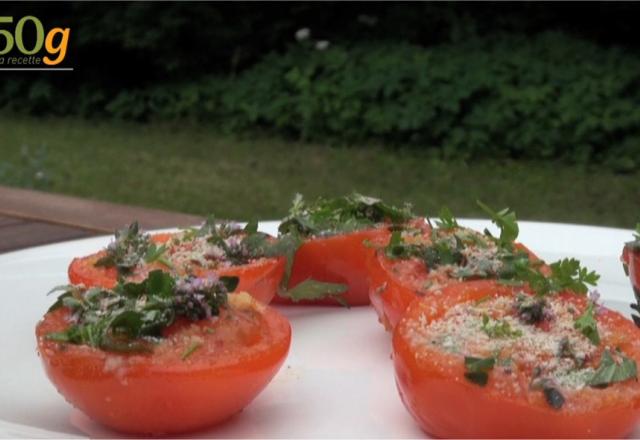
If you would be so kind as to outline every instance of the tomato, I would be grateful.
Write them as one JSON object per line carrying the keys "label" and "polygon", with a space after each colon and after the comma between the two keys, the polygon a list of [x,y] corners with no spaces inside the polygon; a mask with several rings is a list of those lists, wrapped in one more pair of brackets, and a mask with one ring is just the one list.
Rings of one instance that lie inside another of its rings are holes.
{"label": "tomato", "polygon": [[[437,336],[433,328],[456,306],[471,302],[475,306],[488,299],[513,298],[514,292],[507,286],[496,286],[485,281],[474,281],[446,287],[441,295],[433,295],[413,302],[396,328],[393,337],[393,355],[397,384],[402,401],[422,429],[433,436],[447,438],[512,438],[516,437],[539,438],[602,438],[623,437],[629,434],[640,419],[640,382],[630,379],[601,388],[586,385],[566,393],[565,402],[555,409],[546,401],[542,391],[533,388],[531,378],[533,365],[519,364],[508,370],[495,368],[491,372],[485,387],[466,379],[463,354],[429,342]],[[602,343],[592,350],[602,351],[604,347],[616,347],[637,362],[640,358],[640,334],[633,324],[616,312],[602,308],[597,317]],[[587,299],[573,294],[566,293],[558,296],[558,307],[585,309]],[[528,352],[521,348],[519,359],[527,359]],[[455,335],[464,334],[464,330],[459,327],[452,329]],[[541,328],[539,335],[552,330]],[[585,337],[583,343],[592,346]],[[594,358],[584,358],[590,363]]]}
{"label": "tomato", "polygon": [[[63,307],[47,314],[36,328],[38,349],[48,376],[62,395],[72,404],[100,423],[122,432],[142,434],[169,434],[189,431],[213,425],[236,414],[252,401],[274,376],[284,362],[290,346],[291,330],[288,321],[275,310],[260,304],[243,294],[229,296],[230,307],[223,310],[219,318],[193,322],[179,321],[164,331],[165,338],[148,354],[127,354],[107,352],[89,346],[60,343],[44,338],[49,333],[62,331],[68,327],[71,318],[69,309]],[[200,345],[191,354],[194,342]]]}
{"label": "tomato", "polygon": [[[248,264],[238,265],[226,265],[215,269],[202,267],[194,263],[188,267],[195,276],[205,276],[211,273],[220,276],[238,276],[240,281],[236,291],[245,291],[264,304],[268,304],[276,293],[285,271],[285,257],[277,258],[263,258],[252,260]],[[73,284],[83,284],[88,287],[94,286],[112,288],[117,282],[118,275],[115,267],[95,267],[96,262],[105,255],[105,251],[101,251],[85,257],[73,259],[68,269],[69,280]],[[138,267],[128,279],[136,281],[143,279],[150,271],[160,269],[166,271],[170,271],[169,267],[157,262]],[[171,239],[174,234],[165,233],[152,235],[152,239],[156,244],[165,243]]]}
{"label": "tomato", "polygon": [[[326,237],[309,238],[300,246],[295,255],[288,287],[291,288],[308,279],[324,282],[345,284],[349,289],[339,296],[350,306],[369,305],[369,283],[366,264],[367,259],[375,251],[363,243],[367,241],[388,240],[390,233],[387,225],[380,227]],[[276,296],[272,302],[282,304],[291,304],[340,305],[339,301],[331,297],[315,300],[303,300],[296,302],[284,297]]]}
{"label": "tomato", "polygon": [[621,259],[631,281],[636,297],[640,300],[640,247],[633,247],[628,244],[624,247]]}
{"label": "tomato", "polygon": [[[424,261],[414,257],[407,259],[391,259],[386,256],[383,249],[379,249],[370,254],[367,263],[370,282],[370,300],[378,315],[380,321],[387,330],[392,330],[397,324],[406,308],[417,298],[436,292],[448,285],[463,282],[439,273],[435,273],[429,270]],[[522,244],[516,244],[516,247],[527,252],[531,261],[539,261],[539,258]],[[422,227],[423,234],[427,236],[431,233],[431,229],[427,227]],[[546,267],[542,267],[541,271],[546,272]]]}

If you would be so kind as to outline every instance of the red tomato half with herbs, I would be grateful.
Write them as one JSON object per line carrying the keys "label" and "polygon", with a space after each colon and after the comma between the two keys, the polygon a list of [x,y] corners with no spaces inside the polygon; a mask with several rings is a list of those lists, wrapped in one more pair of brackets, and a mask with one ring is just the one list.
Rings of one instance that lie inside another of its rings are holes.
{"label": "red tomato half with herbs", "polygon": [[[322,282],[343,284],[347,286],[347,290],[338,296],[350,306],[369,305],[369,283],[366,262],[375,251],[365,242],[381,241],[388,240],[390,233],[388,226],[380,226],[375,228],[325,237],[319,237],[306,239],[296,252],[288,286],[289,290],[302,282],[311,279]],[[340,305],[341,302],[331,297],[314,300],[303,300],[295,302],[288,298],[277,295],[272,302],[281,304],[322,305]]]}
{"label": "red tomato half with herbs", "polygon": [[[394,331],[393,354],[397,384],[402,401],[422,429],[431,435],[444,438],[620,438],[629,435],[640,419],[640,384],[637,380],[636,362],[640,359],[640,333],[633,323],[616,312],[597,306],[596,319],[601,340],[597,346],[574,328],[574,320],[586,311],[587,298],[570,293],[564,293],[549,299],[541,322],[524,325],[513,306],[513,301],[538,301],[537,297],[481,281],[464,283],[444,288],[442,295],[434,295],[413,302]],[[626,361],[627,376],[607,384],[614,369],[618,375]],[[605,350],[611,350],[607,371],[600,371],[606,360]],[[485,370],[469,370],[480,359]],[[612,359],[623,354],[627,360]],[[488,368],[486,359],[493,359]]]}
{"label": "red tomato half with herbs", "polygon": [[[190,265],[189,270],[194,276],[204,277],[208,275],[225,276],[239,276],[239,283],[236,291],[248,293],[263,304],[268,304],[272,300],[276,293],[285,271],[285,256],[276,258],[261,258],[253,260],[246,264],[236,265],[226,265],[215,268],[203,267],[196,264]],[[68,269],[68,276],[71,284],[82,284],[88,287],[98,287],[111,288],[115,286],[118,278],[116,267],[108,267],[96,266],[97,261],[106,255],[104,250],[99,252],[85,257],[73,259]],[[138,266],[128,279],[135,281],[145,278],[150,271],[155,270],[172,271],[168,266],[158,262],[154,262]],[[170,241],[176,234],[166,233],[151,235],[151,240],[157,244],[164,244]],[[183,275],[185,270],[178,270],[178,274]]]}
{"label": "red tomato half with herbs", "polygon": [[[419,258],[397,259],[391,259],[385,255],[384,249],[379,249],[370,254],[367,263],[370,282],[370,300],[378,315],[380,321],[387,330],[392,330],[401,318],[407,307],[417,298],[432,294],[451,284],[456,284],[466,282],[433,271]],[[517,248],[526,251],[529,255],[531,261],[539,261],[538,257],[522,244],[516,244]],[[423,235],[427,236],[431,233],[431,229],[428,225],[420,226]],[[495,285],[497,281],[487,280],[489,284]],[[542,271],[547,271],[543,266]]]}
{"label": "red tomato half with herbs", "polygon": [[48,376],[67,401],[97,421],[113,429],[133,434],[175,434],[212,426],[236,414],[249,404],[271,380],[284,362],[290,346],[291,330],[288,321],[275,310],[258,303],[245,294],[229,296],[230,307],[222,311],[218,318],[193,322],[181,320],[164,330],[164,337],[150,353],[130,354],[108,352],[88,346],[55,342],[45,337],[50,333],[63,331],[69,326],[72,319],[68,308],[62,307],[45,315],[36,330],[38,350]]}

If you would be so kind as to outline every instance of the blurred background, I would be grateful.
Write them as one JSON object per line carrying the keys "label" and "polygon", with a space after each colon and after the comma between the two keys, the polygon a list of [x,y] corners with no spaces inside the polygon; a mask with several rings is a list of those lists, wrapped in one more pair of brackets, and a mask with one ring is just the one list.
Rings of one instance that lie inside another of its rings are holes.
{"label": "blurred background", "polygon": [[294,194],[333,196],[355,190],[394,202],[411,201],[419,213],[434,214],[446,204],[459,216],[480,216],[476,198],[496,207],[510,206],[524,219],[632,227],[640,218],[640,56],[636,25],[640,4],[632,3],[321,3],[29,3],[2,5],[2,16],[36,15],[46,27],[67,26],[72,30],[65,64],[74,72],[0,72],[0,184],[197,214],[213,213],[224,218],[278,218],[284,215]]}

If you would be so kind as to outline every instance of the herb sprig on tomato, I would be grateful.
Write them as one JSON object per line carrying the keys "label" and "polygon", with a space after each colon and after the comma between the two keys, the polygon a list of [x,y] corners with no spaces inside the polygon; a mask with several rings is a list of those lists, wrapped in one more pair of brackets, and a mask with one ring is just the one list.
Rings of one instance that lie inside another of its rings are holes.
{"label": "herb sprig on tomato", "polygon": [[69,307],[73,313],[73,322],[66,330],[46,335],[49,340],[60,342],[86,345],[109,351],[130,352],[146,352],[152,350],[152,345],[161,339],[164,330],[181,318],[196,321],[219,315],[220,309],[226,306],[228,292],[233,291],[238,283],[238,277],[200,278],[189,277],[176,279],[167,273],[158,270],[150,273],[146,279],[139,283],[119,283],[114,289],[105,289],[97,287],[87,288],[71,285],[54,289],[64,291],[49,310],[50,313],[60,307]]}
{"label": "herb sprig on tomato", "polygon": [[304,237],[315,236],[327,236],[336,234],[347,233],[373,227],[381,223],[401,224],[415,217],[408,204],[400,208],[385,203],[379,199],[355,193],[345,196],[333,198],[320,198],[310,203],[304,200],[302,194],[297,194],[293,201],[289,214],[282,222],[279,227],[279,232],[283,234],[295,232]]}

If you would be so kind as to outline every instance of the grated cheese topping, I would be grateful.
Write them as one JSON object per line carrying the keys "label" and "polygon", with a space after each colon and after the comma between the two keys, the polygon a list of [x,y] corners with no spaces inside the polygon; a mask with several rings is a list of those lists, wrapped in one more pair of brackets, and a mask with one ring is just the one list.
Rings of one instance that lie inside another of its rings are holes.
{"label": "grated cheese topping", "polygon": [[[431,350],[444,351],[463,361],[463,357],[495,358],[495,367],[490,374],[523,378],[525,381],[511,381],[515,391],[522,392],[522,383],[534,389],[541,384],[550,384],[566,393],[583,389],[593,376],[603,349],[615,351],[615,347],[597,346],[579,331],[574,328],[574,323],[580,312],[572,302],[563,301],[555,297],[546,299],[544,322],[528,325],[518,314],[518,304],[526,295],[520,293],[517,297],[503,296],[457,304],[446,311],[441,318],[430,321],[425,313],[405,328],[407,340],[414,347],[418,357],[428,357]],[[611,332],[606,326],[600,326],[600,334],[605,341]]]}

